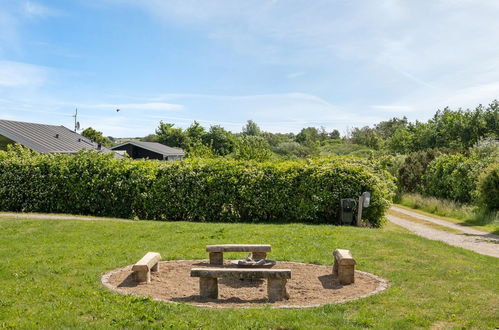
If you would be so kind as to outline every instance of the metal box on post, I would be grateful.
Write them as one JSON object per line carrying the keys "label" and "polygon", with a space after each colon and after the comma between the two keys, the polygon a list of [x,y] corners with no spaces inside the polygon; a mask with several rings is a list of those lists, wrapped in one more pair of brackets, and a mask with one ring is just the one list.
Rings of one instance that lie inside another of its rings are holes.
{"label": "metal box on post", "polygon": [[351,198],[343,198],[345,199],[341,199],[340,203],[341,213],[341,224],[352,224],[354,221],[354,213],[356,206],[357,202],[355,199]]}

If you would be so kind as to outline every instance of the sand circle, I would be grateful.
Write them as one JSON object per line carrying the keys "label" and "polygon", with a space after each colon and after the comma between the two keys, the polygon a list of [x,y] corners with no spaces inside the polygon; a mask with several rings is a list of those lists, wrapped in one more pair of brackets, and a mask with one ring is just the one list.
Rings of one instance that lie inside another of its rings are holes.
{"label": "sand circle", "polygon": [[[242,308],[268,306],[279,308],[296,308],[315,307],[332,303],[341,303],[369,296],[385,290],[388,286],[387,281],[375,275],[357,270],[355,274],[355,283],[342,286],[332,274],[332,266],[287,262],[277,262],[273,269],[291,269],[291,278],[287,283],[287,288],[291,299],[271,303],[267,298],[267,280],[247,280],[222,278],[218,280],[219,286],[219,299],[213,299],[199,297],[199,278],[190,277],[190,268],[211,267],[207,260],[174,260],[160,262],[160,272],[151,272],[151,283],[136,283],[132,278],[131,265],[108,272],[102,276],[102,283],[110,289],[119,293],[140,296],[146,296],[158,301],[178,303],[185,303],[201,307]],[[227,261],[223,267],[228,268],[235,267]]]}

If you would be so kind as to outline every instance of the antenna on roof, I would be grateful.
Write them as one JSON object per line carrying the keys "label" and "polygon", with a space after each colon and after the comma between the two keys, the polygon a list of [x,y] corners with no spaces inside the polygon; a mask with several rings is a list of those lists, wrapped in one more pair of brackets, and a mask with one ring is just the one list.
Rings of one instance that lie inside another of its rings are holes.
{"label": "antenna on roof", "polygon": [[73,115],[75,123],[74,130],[75,134],[80,128],[80,125],[78,121],[77,120],[78,110],[76,107],[75,114]]}

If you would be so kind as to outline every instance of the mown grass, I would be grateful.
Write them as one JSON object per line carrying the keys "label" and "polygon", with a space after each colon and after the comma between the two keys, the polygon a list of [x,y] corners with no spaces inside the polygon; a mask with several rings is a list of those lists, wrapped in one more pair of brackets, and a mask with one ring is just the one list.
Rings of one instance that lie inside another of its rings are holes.
{"label": "mown grass", "polygon": [[438,218],[444,220],[463,225],[470,226],[483,231],[499,235],[499,212],[486,212],[475,207],[461,204],[448,200],[444,200],[433,197],[427,197],[419,194],[405,193],[399,197],[398,206],[405,206],[409,208],[426,212],[439,216]]}
{"label": "mown grass", "polygon": [[[103,221],[0,219],[0,328],[72,328],[129,328],[266,329],[325,329],[338,328],[349,329],[368,328],[387,329],[443,327],[493,329],[499,325],[497,275],[499,271],[499,260],[419,237],[393,225],[388,225],[383,229],[304,225],[300,224],[276,225],[135,221]],[[260,308],[240,310],[225,310],[203,309],[181,304],[176,305],[156,302],[150,299],[119,295],[108,290],[100,284],[100,277],[105,271],[136,262],[146,251],[158,251],[166,259],[207,258],[204,246],[211,243],[262,243],[272,244],[273,250],[270,256],[275,259],[331,265],[332,259],[331,252],[338,247],[350,249],[358,263],[358,269],[379,275],[389,280],[392,286],[382,294],[342,305],[331,305],[309,309],[280,309]]]}

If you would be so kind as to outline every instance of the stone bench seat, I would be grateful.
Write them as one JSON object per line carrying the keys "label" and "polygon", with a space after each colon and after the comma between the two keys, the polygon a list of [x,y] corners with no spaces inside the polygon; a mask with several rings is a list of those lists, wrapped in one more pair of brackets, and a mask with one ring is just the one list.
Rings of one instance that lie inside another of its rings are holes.
{"label": "stone bench seat", "polygon": [[220,245],[210,245],[206,246],[206,251],[209,252],[210,264],[217,265],[223,265],[223,252],[251,252],[253,260],[265,259],[268,252],[271,252],[271,245],[265,244],[222,244]]}
{"label": "stone bench seat", "polygon": [[155,272],[159,272],[159,262],[161,258],[160,254],[155,252],[149,252],[135,264],[132,267],[133,275],[132,273],[133,279],[137,282],[145,282],[150,283],[151,279],[150,280],[150,275],[151,271]]}
{"label": "stone bench seat", "polygon": [[267,290],[269,301],[278,301],[290,298],[286,288],[287,280],[291,278],[291,269],[250,269],[228,268],[193,268],[191,271],[191,277],[200,277],[200,296],[206,298],[218,299],[218,278],[252,279],[256,279],[267,278]]}
{"label": "stone bench seat", "polygon": [[333,253],[334,260],[333,271],[333,275],[337,276],[341,285],[349,284],[354,283],[355,279],[355,268],[356,262],[353,257],[349,250],[341,249],[336,249]]}

